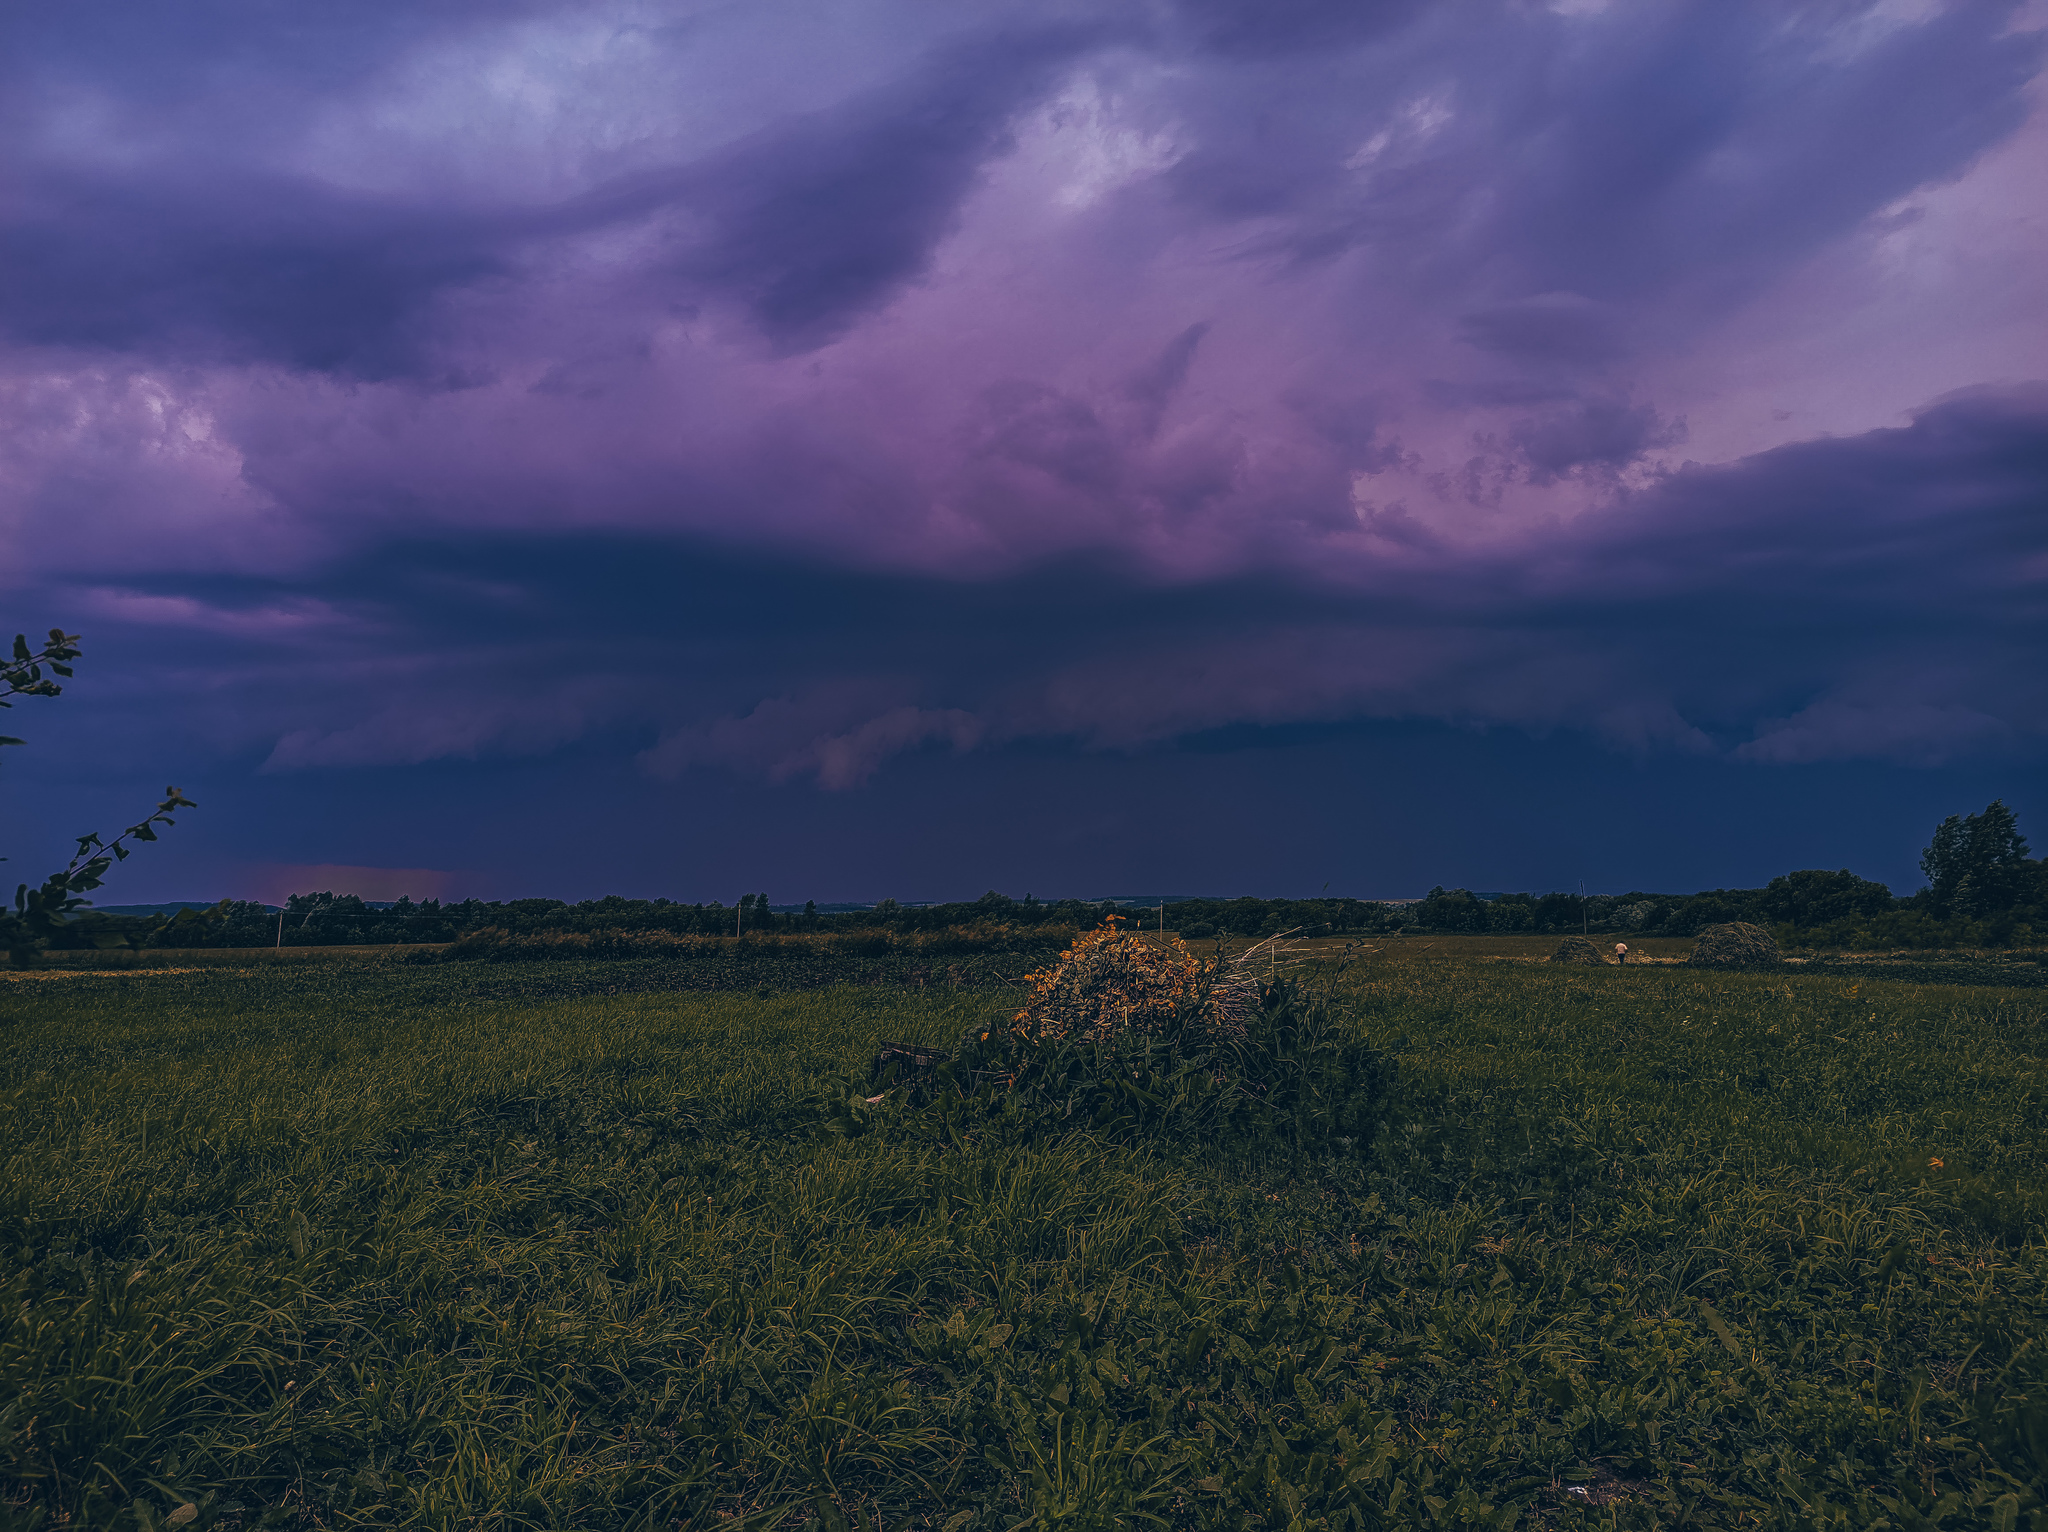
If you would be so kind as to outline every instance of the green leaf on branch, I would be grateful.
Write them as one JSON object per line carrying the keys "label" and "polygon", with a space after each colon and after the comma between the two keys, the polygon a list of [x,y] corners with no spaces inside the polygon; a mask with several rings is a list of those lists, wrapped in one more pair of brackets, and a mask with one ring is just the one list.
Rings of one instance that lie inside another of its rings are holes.
{"label": "green leaf on branch", "polygon": [[[106,843],[94,832],[76,837],[77,848],[69,865],[32,890],[26,882],[18,886],[12,911],[0,910],[0,937],[14,962],[23,963],[91,904],[82,894],[98,888],[111,867],[132,855],[127,843],[159,840],[155,825],[175,826],[170,811],[198,806],[171,785],[153,813]],[[15,635],[11,663],[0,667],[0,706],[12,705],[5,699],[14,696],[58,696],[62,688],[42,676],[41,665],[48,664],[53,673],[68,679],[74,674],[68,662],[79,657],[78,636],[52,627],[41,650],[32,649],[24,634]],[[127,945],[129,938],[95,931],[91,939],[98,945]],[[0,746],[23,744],[22,740],[0,735]],[[218,918],[223,906],[207,915]]]}

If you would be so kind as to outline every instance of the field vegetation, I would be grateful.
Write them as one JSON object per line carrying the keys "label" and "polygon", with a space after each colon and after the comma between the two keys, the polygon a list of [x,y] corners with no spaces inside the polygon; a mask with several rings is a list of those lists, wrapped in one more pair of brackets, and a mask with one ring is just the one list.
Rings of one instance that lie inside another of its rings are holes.
{"label": "field vegetation", "polygon": [[[1068,1038],[1058,1082],[1023,1090],[1006,1028],[1020,992],[991,984],[664,990],[664,959],[411,964],[387,959],[26,975],[0,982],[1,1517],[11,1526],[1058,1528],[1399,1526],[2034,1527],[2048,1526],[2048,1250],[2048,1091],[2041,992],[1801,971],[1716,975],[1668,965],[1577,969],[1393,945],[1264,989],[1246,1037],[1303,1102],[1330,1076],[1288,1061],[1320,1047],[1367,1118],[1321,1134],[1154,1086],[1134,1100]],[[877,1081],[870,1064],[885,1039],[949,1052],[949,1081]]]}

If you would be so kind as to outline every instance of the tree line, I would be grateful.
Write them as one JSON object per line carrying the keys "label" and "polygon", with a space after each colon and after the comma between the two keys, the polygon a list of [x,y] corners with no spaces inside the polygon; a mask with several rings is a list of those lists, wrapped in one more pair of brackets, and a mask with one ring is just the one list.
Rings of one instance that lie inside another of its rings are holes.
{"label": "tree line", "polygon": [[1928,885],[1910,896],[1895,897],[1887,886],[1843,870],[1804,870],[1783,874],[1759,889],[1718,889],[1684,896],[1639,892],[1594,896],[1514,894],[1484,901],[1464,890],[1438,889],[1405,910],[1417,930],[1452,932],[1590,932],[1689,937],[1714,924],[1740,920],[1768,927],[1781,937],[1807,946],[1894,948],[2001,947],[2032,944],[2048,936],[2048,859],[2030,859],[2014,813],[1998,800],[1978,814],[1948,817],[1937,827],[1920,861]]}
{"label": "tree line", "polygon": [[2048,934],[2048,860],[2032,860],[2011,809],[1996,801],[1979,814],[1951,817],[1938,826],[1921,860],[1928,886],[1906,898],[1845,869],[1792,871],[1757,889],[1720,889],[1681,895],[1636,891],[1615,895],[1513,893],[1483,898],[1463,889],[1436,888],[1420,901],[1393,903],[1345,897],[1302,899],[1174,899],[1161,908],[1109,901],[1019,899],[992,891],[975,900],[912,907],[889,900],[861,910],[774,909],[766,892],[745,895],[734,905],[609,897],[573,903],[554,899],[413,901],[375,908],[356,896],[322,892],[291,896],[281,912],[250,902],[225,902],[207,920],[172,927],[128,917],[91,913],[50,935],[50,947],[124,944],[189,947],[324,946],[444,942],[494,927],[515,934],[633,930],[695,935],[883,930],[905,934],[981,924],[1088,926],[1114,915],[1146,927],[1159,923],[1193,940],[1216,936],[1263,938],[1281,934],[1574,933],[1688,937],[1713,924],[1747,920],[1809,946],[1933,947],[2026,945]]}

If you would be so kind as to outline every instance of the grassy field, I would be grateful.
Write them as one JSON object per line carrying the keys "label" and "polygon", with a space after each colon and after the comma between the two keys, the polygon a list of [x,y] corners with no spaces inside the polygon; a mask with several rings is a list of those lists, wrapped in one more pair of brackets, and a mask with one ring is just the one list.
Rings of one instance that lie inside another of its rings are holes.
{"label": "grassy field", "polygon": [[8,1527],[228,1526],[1018,1528],[1497,1526],[2048,1527],[2036,1486],[2048,1477],[2048,1093],[2042,992],[1795,973],[1711,975],[1674,967],[1566,969],[1424,950],[1413,937],[1334,979],[1354,1026],[1398,1065],[1385,1123],[1370,1148],[1314,1156],[1219,1143],[1179,1150],[1132,1135],[967,1133],[944,1112],[858,1103],[880,1039],[943,1045],[1016,1003],[1001,989],[847,987],[788,993],[661,993],[623,964],[437,965],[344,961],[67,974],[0,984],[1,1518]]}

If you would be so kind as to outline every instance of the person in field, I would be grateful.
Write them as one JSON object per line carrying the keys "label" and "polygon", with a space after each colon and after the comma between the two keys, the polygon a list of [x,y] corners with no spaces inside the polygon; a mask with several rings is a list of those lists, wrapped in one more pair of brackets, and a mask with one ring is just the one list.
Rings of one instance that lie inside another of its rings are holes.
{"label": "person in field", "polygon": [[1628,951],[1627,944],[1618,942],[1615,947],[1617,954],[1618,962],[1624,965],[1626,964]]}

